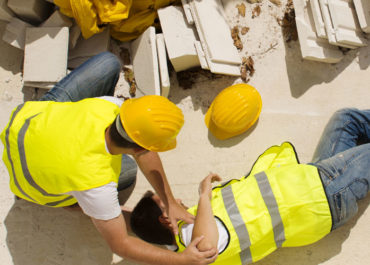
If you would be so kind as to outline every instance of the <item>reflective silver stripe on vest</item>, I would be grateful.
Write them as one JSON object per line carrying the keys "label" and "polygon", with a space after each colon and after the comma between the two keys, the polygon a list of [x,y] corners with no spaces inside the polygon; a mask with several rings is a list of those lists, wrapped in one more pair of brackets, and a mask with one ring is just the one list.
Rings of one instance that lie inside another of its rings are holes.
{"label": "reflective silver stripe on vest", "polygon": [[[20,160],[23,172],[23,174],[30,185],[41,193],[43,196],[48,197],[60,197],[65,195],[55,194],[51,194],[46,191],[35,182],[29,171],[26,158],[25,149],[24,143],[25,135],[30,124],[31,119],[32,119],[39,114],[35,114],[27,119],[20,130],[18,134],[18,145]],[[72,196],[68,196],[68,197],[61,200],[60,201],[52,202],[46,204],[44,205],[52,206],[56,206],[61,203],[65,201],[73,198]]]}
{"label": "reflective silver stripe on vest", "polygon": [[232,191],[231,185],[230,185],[222,189],[221,188],[221,192],[226,210],[232,223],[234,229],[238,237],[239,243],[241,249],[240,258],[242,264],[252,263],[252,258],[250,248],[249,248],[251,244],[249,234],[243,219],[236,204],[233,192]]}
{"label": "reflective silver stripe on vest", "polygon": [[15,184],[17,188],[24,196],[28,198],[32,201],[36,202],[36,201],[23,191],[18,181],[15,173],[14,164],[11,157],[10,148],[9,136],[10,132],[10,128],[16,116],[21,109],[24,105],[25,104],[22,104],[17,107],[12,116],[7,129],[6,130],[5,138],[7,155],[12,168],[13,178]]}
{"label": "reflective silver stripe on vest", "polygon": [[270,184],[267,176],[265,172],[260,172],[255,175],[260,191],[270,214],[273,228],[274,235],[274,239],[277,247],[281,247],[283,242],[285,241],[285,235],[284,228],[278,206]]}

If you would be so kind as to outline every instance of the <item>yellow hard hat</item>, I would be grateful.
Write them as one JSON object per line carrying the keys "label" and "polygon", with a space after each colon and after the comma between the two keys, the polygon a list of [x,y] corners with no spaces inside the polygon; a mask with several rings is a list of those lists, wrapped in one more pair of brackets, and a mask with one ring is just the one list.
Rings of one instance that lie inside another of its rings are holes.
{"label": "yellow hard hat", "polygon": [[205,116],[205,123],[214,136],[219,139],[222,140],[241,134],[250,128],[257,120],[261,112],[262,104],[261,96],[255,88],[247,84],[237,84],[226,88],[218,94],[212,103]]}
{"label": "yellow hard hat", "polygon": [[181,109],[165,97],[156,95],[147,95],[142,97],[134,99],[129,99],[123,102],[120,111],[120,119],[123,127],[129,137],[139,145],[148,150],[158,152],[170,150],[176,147],[176,138],[184,122],[184,118]]}

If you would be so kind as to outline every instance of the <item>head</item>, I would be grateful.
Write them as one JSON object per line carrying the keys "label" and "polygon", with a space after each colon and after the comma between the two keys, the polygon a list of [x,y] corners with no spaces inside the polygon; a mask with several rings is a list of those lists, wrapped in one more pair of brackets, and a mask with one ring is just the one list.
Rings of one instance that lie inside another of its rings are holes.
{"label": "head", "polygon": [[108,132],[109,137],[115,146],[122,148],[128,149],[132,149],[133,153],[134,153],[146,150],[131,139],[128,137],[124,130],[120,121],[120,118],[118,114],[116,118],[110,126]]}
{"label": "head", "polygon": [[175,238],[166,214],[164,210],[164,204],[160,200],[159,196],[150,191],[147,191],[135,207],[131,215],[130,221],[132,230],[137,236],[147,242],[156,244],[165,245],[170,245],[175,242]]}
{"label": "head", "polygon": [[159,152],[170,150],[176,147],[176,138],[182,127],[184,122],[184,118],[181,109],[176,106],[173,102],[162,96],[154,95],[148,95],[138,98],[125,100],[122,105],[120,111],[120,121],[127,136],[140,146],[150,151]]}

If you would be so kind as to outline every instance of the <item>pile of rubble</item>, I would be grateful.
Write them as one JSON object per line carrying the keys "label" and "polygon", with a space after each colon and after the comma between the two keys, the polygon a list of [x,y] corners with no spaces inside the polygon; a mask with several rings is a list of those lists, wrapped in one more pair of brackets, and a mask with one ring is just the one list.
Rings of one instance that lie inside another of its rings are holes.
{"label": "pile of rubble", "polygon": [[[158,11],[162,33],[156,34],[154,27],[148,28],[140,37],[129,44],[135,78],[134,81],[129,68],[126,69],[125,76],[144,94],[157,94],[168,96],[170,86],[167,63],[168,58],[176,72],[198,67],[209,70],[213,73],[240,76],[242,62],[231,36],[230,28],[225,19],[222,2],[218,0],[210,0],[194,1],[182,0],[182,6],[169,6]],[[9,22],[3,35],[3,40],[13,46],[24,50],[24,61],[23,78],[24,86],[43,88],[50,88],[67,74],[67,69],[73,69],[95,54],[108,50],[110,37],[109,29],[86,40],[81,37],[80,30],[74,20],[61,14],[56,6],[51,1],[41,0],[0,0],[0,19]],[[130,93],[135,94],[134,88]]]}
{"label": "pile of rubble", "polygon": [[299,40],[300,42],[302,55],[304,59],[314,60],[329,63],[338,63],[343,57],[343,49],[354,49],[368,45],[368,36],[366,34],[370,33],[370,0],[293,0],[294,7]]}
{"label": "pile of rubble", "polygon": [[72,69],[78,66],[92,56],[109,49],[110,36],[108,30],[94,36],[86,40],[82,38],[80,29],[74,20],[60,13],[52,0],[48,1],[42,0],[1,0],[0,9],[0,19],[8,22],[2,37],[4,41],[17,48],[24,50],[23,81],[25,87],[29,87],[50,89],[67,74],[67,68]]}

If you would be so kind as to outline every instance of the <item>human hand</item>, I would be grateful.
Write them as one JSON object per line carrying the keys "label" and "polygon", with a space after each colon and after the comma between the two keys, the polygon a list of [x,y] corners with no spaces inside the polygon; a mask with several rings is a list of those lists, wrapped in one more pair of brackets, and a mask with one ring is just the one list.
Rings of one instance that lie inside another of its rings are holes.
{"label": "human hand", "polygon": [[185,208],[179,203],[179,199],[169,204],[167,212],[170,223],[174,233],[177,235],[178,234],[178,230],[177,221],[182,220],[189,224],[190,224],[194,223],[195,217],[191,214],[185,210]]}
{"label": "human hand", "polygon": [[207,195],[211,200],[212,192],[212,183],[216,181],[221,181],[221,177],[219,175],[212,173],[211,172],[208,176],[203,179],[199,185],[199,195],[203,195],[201,194]]}
{"label": "human hand", "polygon": [[199,251],[197,247],[197,246],[201,241],[204,237],[205,236],[201,236],[194,239],[181,254],[182,255],[184,259],[184,263],[182,264],[191,265],[201,265],[208,264],[212,263],[217,259],[218,253],[217,249],[213,248],[205,251]]}

